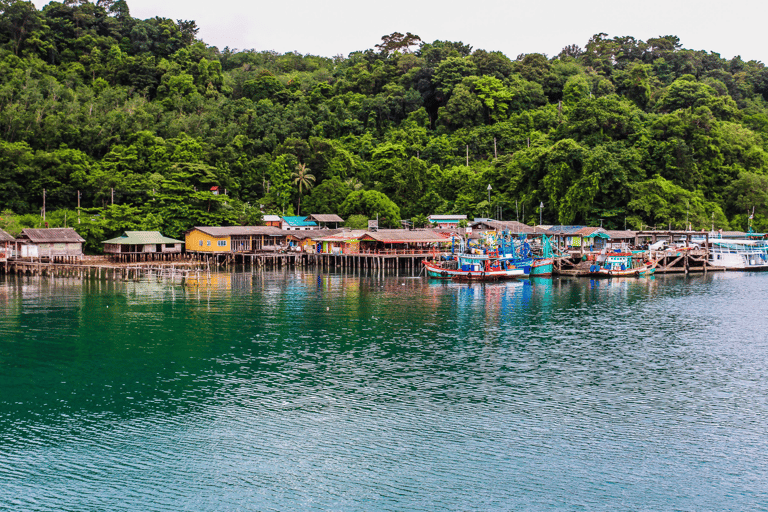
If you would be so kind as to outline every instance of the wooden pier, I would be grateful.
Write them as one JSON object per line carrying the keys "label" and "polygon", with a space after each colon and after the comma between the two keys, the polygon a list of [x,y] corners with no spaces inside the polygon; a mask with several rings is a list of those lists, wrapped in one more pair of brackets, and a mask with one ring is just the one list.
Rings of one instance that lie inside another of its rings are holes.
{"label": "wooden pier", "polygon": [[434,258],[436,253],[393,251],[389,252],[338,254],[295,252],[278,253],[274,252],[245,253],[193,254],[180,255],[176,258],[142,263],[109,263],[104,257],[91,263],[88,259],[75,261],[68,263],[61,263],[50,259],[24,258],[11,258],[1,264],[0,268],[7,274],[74,277],[121,280],[134,279],[146,274],[171,273],[179,277],[199,270],[211,271],[231,268],[238,265],[246,269],[272,269],[315,268],[319,270],[356,270],[389,271],[416,274],[421,271],[423,261]]}

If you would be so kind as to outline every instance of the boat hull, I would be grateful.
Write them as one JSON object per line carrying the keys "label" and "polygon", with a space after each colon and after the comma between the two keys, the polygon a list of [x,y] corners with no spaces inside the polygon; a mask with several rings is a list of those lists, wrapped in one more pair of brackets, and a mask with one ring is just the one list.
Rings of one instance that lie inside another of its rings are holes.
{"label": "boat hull", "polygon": [[596,272],[592,272],[590,275],[594,277],[646,277],[655,274],[655,266],[644,266],[636,268],[621,270],[616,270],[600,269]]}
{"label": "boat hull", "polygon": [[524,277],[525,273],[523,268],[517,268],[502,270],[471,270],[449,269],[440,266],[430,262],[425,261],[424,264],[426,271],[428,277],[435,279],[477,280],[486,280],[509,279]]}
{"label": "boat hull", "polygon": [[531,267],[530,276],[551,276],[553,272],[554,262],[553,258],[543,258],[541,259],[535,259]]}

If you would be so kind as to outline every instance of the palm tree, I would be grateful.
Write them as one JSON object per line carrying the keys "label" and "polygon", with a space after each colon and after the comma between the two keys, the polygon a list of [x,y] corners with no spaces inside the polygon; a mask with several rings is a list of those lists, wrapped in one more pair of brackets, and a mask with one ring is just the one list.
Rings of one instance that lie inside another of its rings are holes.
{"label": "palm tree", "polygon": [[312,184],[315,180],[315,176],[309,173],[310,169],[303,163],[299,163],[296,168],[296,172],[292,173],[293,183],[298,185],[299,193],[299,198],[297,208],[297,214],[300,215],[300,206],[302,193],[304,188],[309,189],[313,186]]}

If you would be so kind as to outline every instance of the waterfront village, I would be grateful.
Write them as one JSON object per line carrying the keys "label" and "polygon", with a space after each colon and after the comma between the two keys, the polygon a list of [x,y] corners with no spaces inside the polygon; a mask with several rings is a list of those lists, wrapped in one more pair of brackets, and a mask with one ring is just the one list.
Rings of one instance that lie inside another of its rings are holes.
{"label": "waterfront village", "polygon": [[592,226],[534,225],[483,218],[468,219],[465,215],[433,215],[428,217],[430,228],[412,229],[405,223],[402,229],[378,229],[376,221],[370,221],[367,230],[343,228],[344,219],[334,214],[315,214],[301,217],[263,216],[264,226],[196,226],[185,231],[184,240],[169,238],[156,231],[128,231],[117,237],[103,241],[104,256],[86,256],[83,252],[84,241],[75,228],[24,229],[16,238],[0,229],[0,269],[6,273],[53,275],[78,269],[127,269],[204,266],[209,269],[238,264],[258,268],[309,267],[390,270],[441,278],[487,280],[533,276],[643,277],[657,273],[681,273],[732,270],[768,270],[768,235],[757,233],[710,231],[648,231],[610,230]]}

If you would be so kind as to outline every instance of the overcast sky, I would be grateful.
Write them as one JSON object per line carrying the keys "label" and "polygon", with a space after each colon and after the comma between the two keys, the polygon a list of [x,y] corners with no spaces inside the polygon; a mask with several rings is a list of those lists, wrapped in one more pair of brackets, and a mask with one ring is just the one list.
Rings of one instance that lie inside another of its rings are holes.
{"label": "overcast sky", "polygon": [[[291,51],[326,56],[343,55],[373,47],[383,35],[397,31],[417,34],[425,41],[443,40],[462,41],[475,49],[498,50],[513,59],[519,54],[537,52],[555,56],[565,45],[576,44],[583,47],[593,34],[605,31],[610,37],[628,35],[642,40],[663,35],[678,35],[684,48],[717,52],[727,59],[739,54],[745,60],[768,61],[768,50],[763,37],[765,17],[768,7],[759,0],[716,1],[712,0],[650,0],[623,2],[614,0],[550,1],[489,0],[473,1],[444,0],[440,2],[395,0],[372,2],[356,0],[274,0],[266,1],[208,0],[127,0],[132,16],[143,19],[156,16],[197,21],[199,36],[208,44],[222,48]],[[39,8],[48,1],[33,0]]]}

